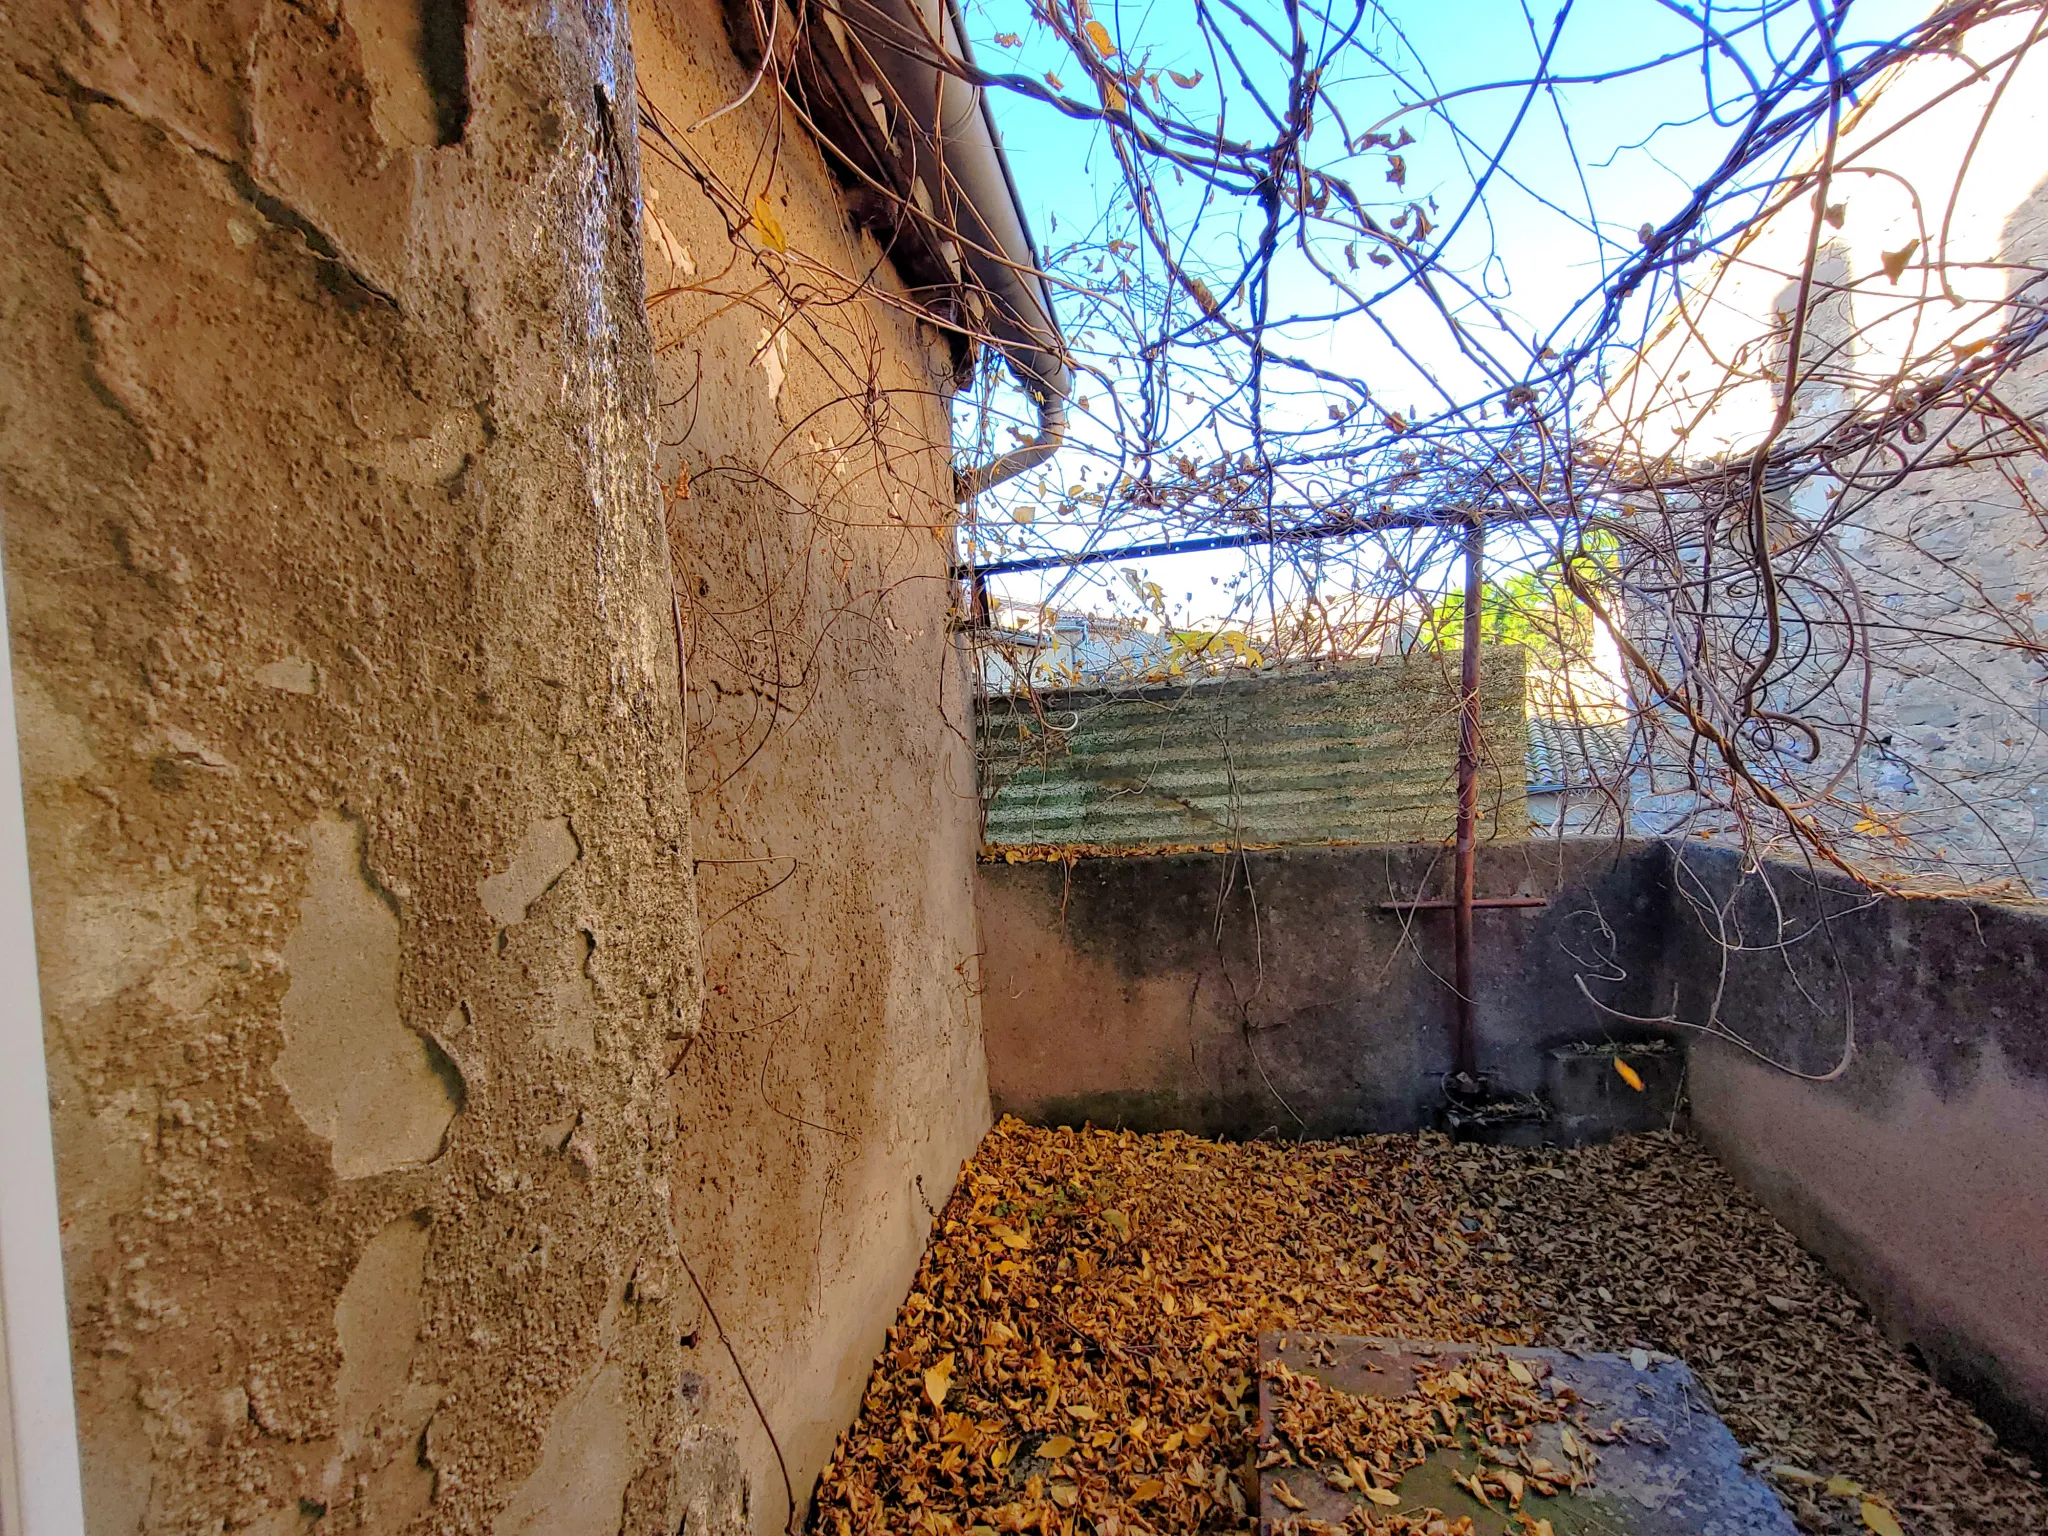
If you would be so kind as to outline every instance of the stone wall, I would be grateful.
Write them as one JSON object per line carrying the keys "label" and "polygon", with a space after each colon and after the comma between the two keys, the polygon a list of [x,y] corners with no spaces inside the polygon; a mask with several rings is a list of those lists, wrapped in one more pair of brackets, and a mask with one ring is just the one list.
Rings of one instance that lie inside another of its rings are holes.
{"label": "stone wall", "polygon": [[[847,727],[823,716],[757,802],[706,698],[736,684],[702,642],[748,528],[785,427],[750,326],[712,326],[694,345],[709,382],[694,416],[677,403],[678,353],[656,359],[645,291],[675,286],[642,249],[690,241],[705,273],[742,261],[683,181],[651,175],[670,234],[643,220],[634,49],[686,119],[746,87],[709,9],[552,8],[444,0],[29,3],[9,9],[0,82],[0,294],[11,342],[0,362],[0,500],[91,1530],[461,1530],[577,1536],[778,1527],[804,1487],[921,1243],[924,1226],[984,1117],[963,917],[972,781],[947,782],[940,540],[892,529],[854,550],[860,647],[807,652],[820,691],[887,656],[903,698],[839,759],[806,756]],[[779,166],[769,221],[805,242],[845,237],[815,152],[759,114],[692,141],[706,169],[741,185],[764,153]],[[839,295],[905,388],[906,481],[936,484],[945,417],[926,342],[878,300]],[[727,912],[755,889],[705,856],[802,861],[796,889]],[[664,526],[681,459],[732,470]],[[696,666],[689,708],[706,757],[686,765],[677,597]],[[767,945],[855,923],[786,967]],[[869,478],[847,500],[881,523],[895,487]],[[780,409],[791,410],[812,363],[791,342]],[[822,581],[839,550],[804,545]]]}
{"label": "stone wall", "polygon": [[[1791,731],[1759,761],[1818,802],[1811,811],[1859,866],[1943,889],[1996,881],[2048,891],[2048,686],[2035,619],[2048,593],[2041,539],[2048,484],[2039,426],[2048,415],[2048,370],[2037,356],[1986,382],[1988,406],[1970,414],[1943,408],[1916,425],[1877,432],[1870,446],[1797,483],[1773,510],[1786,549],[1817,533],[1803,553],[1783,557],[1785,657],[1764,701],[1819,728],[1815,743]],[[1783,444],[1818,440],[1850,418],[1873,419],[1963,362],[2038,325],[2048,251],[2048,56],[2028,46],[2030,19],[2006,16],[1974,25],[1964,45],[1911,60],[1844,119],[1796,397]],[[1724,262],[1693,274],[1683,314],[1668,317],[1589,422],[1598,434],[1705,479],[1752,454],[1779,404],[1801,268],[1814,232],[1810,199],[1798,198],[1745,234]],[[1628,832],[1738,842],[1743,831],[1723,807],[1703,806],[1678,720],[1668,715],[1655,762],[1633,783]],[[1654,602],[1631,611],[1633,636],[1668,678],[1686,675],[1693,638],[1669,631]],[[1687,581],[1703,570],[1697,519],[1668,497],[1691,532],[1680,557]],[[1627,516],[1654,530],[1661,521],[1647,496]],[[1749,599],[1737,578],[1726,599],[1738,612]],[[1728,546],[1717,557],[1722,573],[1738,569]],[[1858,631],[1858,654],[1845,657],[1842,637]],[[1648,580],[1659,591],[1673,576],[1660,568]]]}

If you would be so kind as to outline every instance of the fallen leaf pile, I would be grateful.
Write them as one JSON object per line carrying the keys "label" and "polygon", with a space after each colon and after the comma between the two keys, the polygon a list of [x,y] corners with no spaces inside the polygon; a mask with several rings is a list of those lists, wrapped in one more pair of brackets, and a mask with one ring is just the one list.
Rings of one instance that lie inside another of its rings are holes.
{"label": "fallen leaf pile", "polygon": [[1868,1311],[1734,1181],[1703,1146],[1687,1137],[1655,1134],[1572,1151],[1447,1147],[1461,1200],[1484,1212],[1486,1233],[1515,1250],[1527,1312],[1540,1344],[1667,1352],[1688,1362],[1761,1475],[1778,1489],[1803,1529],[1828,1536],[1941,1536],[2048,1531],[2048,1494],[2027,1458],[2000,1446],[1992,1431],[1881,1333]]}
{"label": "fallen leaf pile", "polygon": [[1886,1532],[1891,1518],[1910,1536],[2048,1529],[2048,1496],[1967,1411],[1884,1341],[1860,1309],[1690,1141],[1657,1135],[1574,1152],[1457,1147],[1439,1137],[1384,1137],[1334,1144],[1212,1143],[1185,1135],[1035,1129],[1006,1118],[963,1171],[849,1428],[819,1484],[812,1527],[823,1536],[925,1532],[975,1536],[1030,1530],[1049,1536],[1162,1536],[1247,1529],[1255,1487],[1257,1335],[1276,1330],[1668,1351],[1690,1362],[1742,1442],[1757,1447],[1802,1524],[1814,1532]]}
{"label": "fallen leaf pile", "polygon": [[[1313,1375],[1292,1370],[1283,1360],[1269,1360],[1264,1367],[1272,1413],[1272,1441],[1258,1458],[1258,1471],[1295,1466],[1346,1493],[1360,1492],[1375,1509],[1359,1508],[1351,1519],[1355,1528],[1376,1533],[1455,1531],[1459,1524],[1436,1511],[1379,1513],[1402,1502],[1397,1490],[1403,1473],[1443,1448],[1471,1444],[1483,1447],[1487,1462],[1459,1480],[1481,1502],[1518,1511],[1527,1492],[1549,1496],[1593,1481],[1591,1445],[1566,1428],[1563,1439],[1569,1464],[1560,1465],[1530,1452],[1534,1424],[1563,1422],[1574,1397],[1567,1391],[1550,1397],[1538,1387],[1547,1365],[1535,1367],[1489,1352],[1431,1368],[1419,1376],[1413,1390],[1396,1397],[1357,1395],[1332,1388]],[[1282,1519],[1282,1525],[1308,1536],[1335,1529],[1320,1521]],[[1302,1508],[1283,1479],[1275,1477],[1270,1486],[1283,1507]]]}

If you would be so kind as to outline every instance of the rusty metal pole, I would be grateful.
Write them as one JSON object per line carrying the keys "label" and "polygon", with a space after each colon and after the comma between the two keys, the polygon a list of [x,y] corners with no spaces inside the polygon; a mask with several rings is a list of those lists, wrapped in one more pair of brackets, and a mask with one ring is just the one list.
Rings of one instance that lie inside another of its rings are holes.
{"label": "rusty metal pole", "polygon": [[1475,885],[1478,757],[1480,742],[1480,652],[1484,541],[1484,525],[1474,514],[1467,527],[1464,555],[1464,597],[1458,754],[1454,930],[1454,983],[1456,998],[1452,1092],[1461,1098],[1484,1095],[1477,1068],[1473,967],[1473,908]]}

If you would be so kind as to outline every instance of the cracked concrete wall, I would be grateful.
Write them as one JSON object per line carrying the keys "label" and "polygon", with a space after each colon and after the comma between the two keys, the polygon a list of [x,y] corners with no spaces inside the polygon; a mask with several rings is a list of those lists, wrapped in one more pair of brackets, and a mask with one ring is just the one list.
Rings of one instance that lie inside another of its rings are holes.
{"label": "cracked concrete wall", "polygon": [[630,39],[618,6],[524,7],[493,0],[24,0],[0,28],[0,313],[0,490],[90,1529],[98,1536],[207,1531],[729,1532],[744,1522],[743,1393],[702,1361],[717,1348],[682,1266],[676,1220],[695,1153],[666,1067],[698,1025],[696,909],[669,547],[657,484]]}
{"label": "cracked concrete wall", "polygon": [[[651,128],[642,134],[650,320],[656,337],[660,450],[689,656],[691,789],[704,929],[705,1027],[672,1062],[668,1086],[684,1131],[672,1165],[678,1233],[709,1305],[700,1348],[712,1423],[740,1437],[756,1531],[781,1529],[789,1497],[806,1504],[912,1278],[933,1216],[988,1121],[972,881],[979,826],[967,666],[949,628],[955,503],[946,451],[953,362],[942,339],[918,320],[882,249],[850,225],[824,155],[766,88],[714,121],[692,127],[744,94],[749,79],[726,45],[717,0],[652,0],[634,6],[635,63]],[[745,1367],[761,1411],[734,1416],[734,1361]]]}

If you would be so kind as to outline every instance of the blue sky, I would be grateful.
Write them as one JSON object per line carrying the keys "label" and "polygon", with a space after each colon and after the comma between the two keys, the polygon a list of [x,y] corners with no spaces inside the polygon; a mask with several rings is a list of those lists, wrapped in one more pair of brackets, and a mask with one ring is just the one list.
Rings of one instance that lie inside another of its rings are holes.
{"label": "blue sky", "polygon": [[[1462,318],[1498,357],[1529,368],[1536,344],[1576,340],[1591,317],[1580,306],[1635,244],[1637,227],[1666,221],[1725,152],[1748,94],[1740,73],[1723,59],[1702,79],[1698,26],[1658,0],[1575,0],[1559,28],[1555,5],[1533,12],[1512,0],[1394,1],[1345,56],[1345,75],[1326,83],[1353,137],[1379,124],[1412,132],[1405,188],[1387,185],[1383,152],[1346,156],[1339,130],[1319,122],[1309,159],[1345,174],[1390,217],[1407,201],[1435,198],[1440,263],[1486,299],[1464,298]],[[1290,338],[1303,357],[1369,380],[1378,408],[1429,413],[1485,393],[1488,381],[1460,355],[1442,319],[1410,288],[1374,305],[1379,324],[1360,315],[1301,327]],[[1100,128],[1001,92],[994,102],[1019,191],[1042,248],[1051,250],[1095,226],[1117,199],[1117,173]],[[1212,123],[1222,105],[1243,137],[1258,138],[1241,93],[1218,93],[1215,64],[1193,26],[1190,0],[1100,1],[1094,11],[1130,59],[1204,78],[1195,89],[1164,88],[1197,122]],[[967,21],[984,66],[1059,77],[1072,96],[1090,89],[1062,42],[1019,0],[974,0]],[[1229,271],[1256,210],[1215,204],[1203,212],[1193,254]],[[1924,2],[1853,0],[1846,35],[1851,41],[1892,36],[1925,12]],[[1236,557],[1187,557],[1148,565],[1176,601],[1246,564]],[[1276,269],[1275,309],[1304,311],[1330,308],[1324,281],[1296,258]],[[1556,27],[1551,77],[1603,74],[1678,53],[1684,56],[1604,82],[1473,91],[1490,83],[1528,81]],[[1740,44],[1757,69],[1810,25],[1810,11],[1798,6],[1768,35],[1754,28]],[[1083,419],[1055,475],[1072,478],[1089,445],[1109,447],[1106,427]],[[1462,225],[1455,218],[1519,115],[1511,146]],[[1168,218],[1185,228],[1198,208],[1194,194],[1165,185]],[[1278,409],[1320,419],[1327,404],[1319,388]],[[1068,548],[1083,530],[1035,527],[1032,539]],[[1457,94],[1441,114],[1413,109],[1420,93]],[[1264,19],[1280,16],[1271,0],[1248,0],[1247,10]],[[1717,10],[1716,22],[1730,28],[1755,12]],[[1438,381],[1400,359],[1389,331]],[[1037,582],[1012,580],[1014,596],[1036,592]],[[1725,104],[1722,123],[1708,115],[1710,96]]]}

